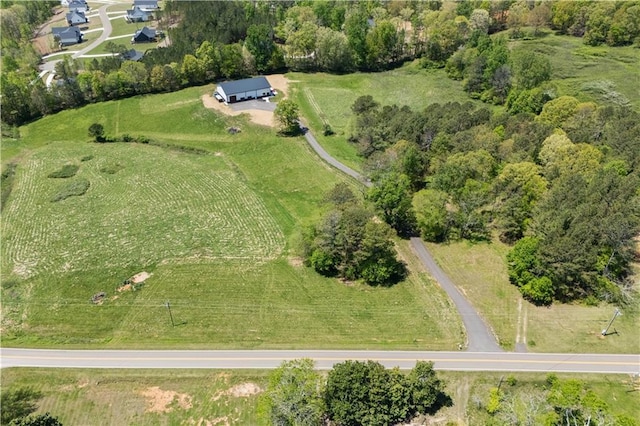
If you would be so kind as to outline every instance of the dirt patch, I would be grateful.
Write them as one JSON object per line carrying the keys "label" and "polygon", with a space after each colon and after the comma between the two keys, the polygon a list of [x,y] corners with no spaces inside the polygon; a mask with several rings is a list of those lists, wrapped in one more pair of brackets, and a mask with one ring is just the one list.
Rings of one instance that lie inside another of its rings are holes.
{"label": "dirt patch", "polygon": [[187,394],[178,393],[174,391],[165,391],[156,386],[148,388],[140,393],[147,399],[147,408],[146,412],[153,412],[166,413],[172,411],[174,407],[172,405],[175,401],[179,407],[186,410],[192,407],[191,396]]}
{"label": "dirt patch", "polygon": [[[203,105],[207,108],[216,110],[226,115],[235,116],[242,114],[248,114],[251,121],[257,124],[267,126],[274,127],[275,125],[273,112],[269,111],[250,109],[251,110],[235,111],[227,105],[219,101],[209,94],[202,96]],[[271,85],[278,93],[282,93],[285,98],[289,94],[288,86],[291,81],[286,78],[283,74],[274,74],[265,76]]]}
{"label": "dirt patch", "polygon": [[117,288],[117,291],[120,292],[128,291],[132,290],[132,285],[130,284],[126,284]]}
{"label": "dirt patch", "polygon": [[302,267],[304,263],[304,262],[303,258],[299,257],[288,257],[288,261],[291,266],[298,267]]}
{"label": "dirt patch", "polygon": [[231,395],[235,397],[248,397],[262,392],[262,389],[257,385],[250,382],[237,385],[229,389],[227,392]]}
{"label": "dirt patch", "polygon": [[131,278],[131,280],[134,284],[138,284],[143,282],[147,279],[151,277],[152,274],[143,271],[135,275]]}
{"label": "dirt patch", "polygon": [[232,396],[238,398],[245,398],[261,393],[262,389],[256,384],[251,382],[247,382],[233,386],[225,391],[219,391],[214,394],[212,398],[213,401],[217,401],[224,396]]}
{"label": "dirt patch", "polygon": [[45,23],[40,26],[34,33],[34,37],[31,41],[34,47],[40,54],[45,55],[60,50],[53,47],[51,39],[51,26],[67,26],[65,21],[66,11],[64,8],[60,7],[54,9],[54,15]]}

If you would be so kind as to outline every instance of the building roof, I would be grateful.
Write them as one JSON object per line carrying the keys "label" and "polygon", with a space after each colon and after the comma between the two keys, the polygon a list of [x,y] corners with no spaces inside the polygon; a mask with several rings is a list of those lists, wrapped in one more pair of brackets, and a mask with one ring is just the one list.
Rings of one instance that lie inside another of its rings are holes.
{"label": "building roof", "polygon": [[134,49],[132,49],[125,52],[122,54],[122,58],[126,60],[139,61],[144,56],[144,52],[137,51]]}
{"label": "building roof", "polygon": [[156,8],[158,7],[158,1],[156,0],[134,0],[134,7],[137,6],[149,7]]}
{"label": "building roof", "polygon": [[75,0],[68,3],[68,5],[69,9],[72,10],[76,8],[80,8],[87,9],[88,7],[86,1]]}
{"label": "building roof", "polygon": [[73,10],[65,15],[68,22],[72,21],[72,19],[77,17],[79,19],[83,22],[86,22],[86,17],[84,12],[76,10]]}
{"label": "building roof", "polygon": [[72,36],[77,38],[77,37],[81,35],[81,32],[79,28],[75,27],[52,27],[54,28],[51,28],[53,36]]}
{"label": "building roof", "polygon": [[140,35],[144,35],[148,38],[152,38],[156,37],[156,30],[154,29],[149,28],[145,26],[140,30],[136,31],[136,32],[133,37],[134,39],[139,37]]}
{"label": "building roof", "polygon": [[260,89],[270,88],[271,86],[267,79],[262,76],[261,77],[257,77],[233,81],[220,83],[218,86],[222,88],[227,95],[231,95],[237,93],[257,90]]}
{"label": "building roof", "polygon": [[149,15],[147,11],[142,10],[139,6],[134,6],[134,9],[128,10],[127,11],[127,16],[136,18],[137,17],[146,17]]}

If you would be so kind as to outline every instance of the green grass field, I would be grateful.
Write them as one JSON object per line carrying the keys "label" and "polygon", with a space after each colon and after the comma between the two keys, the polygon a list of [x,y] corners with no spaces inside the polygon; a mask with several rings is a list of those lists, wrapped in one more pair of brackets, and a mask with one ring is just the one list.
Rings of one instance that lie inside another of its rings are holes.
{"label": "green grass field", "polygon": [[266,385],[268,371],[236,371],[232,373],[210,370],[88,370],[77,369],[67,370],[43,369],[2,369],[1,376],[3,385],[2,390],[15,388],[30,387],[42,393],[43,397],[38,403],[38,413],[50,412],[66,425],[122,425],[229,424],[240,425],[257,424],[256,406],[259,394]]}
{"label": "green grass field", "polygon": [[541,38],[533,40],[514,42],[512,46],[521,45],[548,56],[552,66],[552,82],[557,88],[557,95],[571,95],[582,101],[593,101],[599,104],[630,104],[636,109],[640,108],[640,72],[638,66],[640,62],[640,49],[631,46],[619,47],[599,46],[595,47],[584,45],[581,38],[548,34]]}
{"label": "green grass field", "polygon": [[[408,105],[415,110],[422,110],[432,103],[441,103],[451,101],[480,103],[472,100],[463,92],[461,82],[448,79],[444,70],[424,70],[414,62],[394,70],[382,73],[357,73],[344,75],[289,73],[289,79],[295,82],[292,97],[300,104],[302,113],[319,141],[329,153],[351,167],[360,169],[362,161],[353,145],[348,144],[347,139],[350,133],[351,106],[358,97],[370,94],[380,105]],[[336,134],[328,137],[322,135],[322,123],[328,123]]]}
{"label": "green grass field", "polygon": [[[3,145],[3,160],[19,162],[14,187],[2,216],[3,344],[16,346],[249,348],[260,347],[320,347],[452,349],[463,339],[460,321],[445,295],[424,274],[416,273],[394,288],[374,288],[327,279],[300,265],[292,250],[299,232],[322,214],[321,196],[337,182],[349,180],[318,160],[302,138],[279,138],[273,130],[249,124],[243,116],[228,118],[203,108],[199,97],[212,87],[200,87],[164,95],[147,96],[99,104],[45,118],[20,129],[23,139]],[[107,135],[145,135],[168,146],[129,144],[97,144],[89,142],[86,130],[93,121],[104,124]],[[50,202],[61,186],[83,178],[91,183],[85,195]],[[121,282],[142,271],[153,274],[138,291],[116,291]],[[76,175],[65,179],[47,178],[50,173],[60,170],[66,163],[80,166]],[[171,327],[164,303],[170,300],[177,327]],[[93,294],[106,292],[102,305],[91,304]],[[176,147],[204,149],[205,155],[178,151]],[[411,253],[403,242],[399,246],[408,263],[413,262]],[[225,130],[231,125],[243,131],[233,136]]]}
{"label": "green grass field", "polygon": [[[50,412],[64,424],[105,425],[135,424],[140,425],[199,424],[259,425],[256,405],[261,391],[266,387],[269,372],[262,370],[243,371],[197,370],[96,370],[74,369],[28,369],[1,369],[2,390],[30,387],[42,393],[43,397],[38,403],[38,413]],[[437,375],[446,381],[447,392],[453,400],[453,406],[441,410],[435,416],[441,424],[490,424],[491,419],[484,410],[476,408],[478,402],[486,403],[489,389],[497,386],[507,375],[499,373],[441,372]],[[607,402],[614,413],[639,418],[637,396],[629,377],[620,375],[580,375],[558,374],[559,379],[577,379],[586,383],[589,389]],[[516,385],[502,384],[506,392],[524,393],[544,387],[545,374],[508,374],[516,380]]]}
{"label": "green grass field", "polygon": [[639,316],[637,309],[626,310],[623,315],[615,320],[614,327],[618,333],[602,337],[601,333],[612,317],[615,307],[607,304],[594,307],[575,304],[555,304],[550,307],[537,307],[523,300],[516,287],[509,283],[505,257],[509,247],[499,242],[474,244],[467,242],[456,242],[448,244],[427,244],[429,249],[439,264],[492,327],[498,336],[501,344],[508,349],[513,349],[517,340],[528,343],[528,350],[533,352],[640,353],[640,341],[638,337]]}

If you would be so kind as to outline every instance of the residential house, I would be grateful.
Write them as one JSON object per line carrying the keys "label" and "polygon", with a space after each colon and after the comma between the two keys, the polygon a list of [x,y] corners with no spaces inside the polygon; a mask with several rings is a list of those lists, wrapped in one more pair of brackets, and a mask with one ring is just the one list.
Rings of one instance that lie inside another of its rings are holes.
{"label": "residential house", "polygon": [[85,13],[89,11],[89,7],[86,1],[80,0],[73,0],[68,3],[69,11],[77,11]]}
{"label": "residential house", "polygon": [[157,35],[156,30],[149,28],[145,26],[140,30],[136,31],[131,41],[132,43],[151,42],[156,41]]}
{"label": "residential house", "polygon": [[134,0],[133,7],[135,8],[139,8],[144,11],[153,11],[159,9],[158,1],[156,0]]}
{"label": "residential house", "polygon": [[126,60],[137,61],[141,60],[144,55],[144,52],[136,51],[135,49],[131,49],[121,54],[122,59]]}
{"label": "residential house", "polygon": [[75,25],[79,25],[84,24],[89,22],[88,18],[86,18],[85,13],[77,10],[72,10],[72,11],[66,14],[66,19],[68,24],[72,26]]}
{"label": "residential house", "polygon": [[66,46],[77,44],[82,42],[82,34],[79,28],[74,26],[68,27],[53,27],[52,32],[54,39],[58,42],[61,47]]}
{"label": "residential house", "polygon": [[144,22],[149,21],[151,17],[150,13],[136,6],[132,10],[127,10],[127,14],[124,18],[129,22]]}
{"label": "residential house", "polygon": [[220,83],[217,87],[214,95],[219,101],[229,103],[252,99],[267,97],[273,95],[273,91],[270,84],[266,78],[262,76],[258,77]]}

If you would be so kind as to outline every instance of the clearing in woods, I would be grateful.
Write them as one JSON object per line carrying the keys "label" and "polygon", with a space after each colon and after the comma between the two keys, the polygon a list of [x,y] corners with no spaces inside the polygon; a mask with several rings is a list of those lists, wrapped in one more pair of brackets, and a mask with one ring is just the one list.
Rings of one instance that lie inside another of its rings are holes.
{"label": "clearing in woods", "polygon": [[[413,272],[406,281],[388,289],[325,278],[293,260],[300,234],[324,212],[323,195],[338,182],[348,182],[358,192],[356,184],[319,160],[302,138],[280,138],[272,128],[252,125],[246,116],[229,117],[203,107],[201,97],[214,89],[210,86],[96,104],[46,117],[20,129],[22,139],[2,145],[3,160],[18,162],[13,191],[2,213],[2,344],[14,346],[84,348],[324,348],[453,349],[465,339],[459,318],[443,292],[423,273]],[[143,135],[153,139],[153,144],[88,143],[87,128],[96,121],[104,125],[107,136]],[[57,203],[50,199],[79,180],[90,184],[82,195],[76,191]],[[143,271],[151,276],[124,291],[126,281]],[[398,242],[401,255],[411,265],[414,260],[405,242]],[[75,174],[61,172],[66,164],[78,166]],[[165,302],[169,302],[175,325],[171,323]],[[53,172],[70,176],[63,178],[46,177]],[[239,134],[228,133],[230,127],[242,129]]]}

